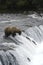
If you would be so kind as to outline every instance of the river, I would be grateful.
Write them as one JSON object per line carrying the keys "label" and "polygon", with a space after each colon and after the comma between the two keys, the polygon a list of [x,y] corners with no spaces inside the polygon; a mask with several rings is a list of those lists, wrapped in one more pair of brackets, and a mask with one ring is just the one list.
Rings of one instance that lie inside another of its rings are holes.
{"label": "river", "polygon": [[[40,52],[43,48],[42,49],[43,35],[43,15],[42,17],[36,14],[27,15],[19,14],[0,14],[0,65],[35,65],[35,64],[38,65],[38,64],[35,63],[37,62],[36,59],[34,64],[34,62],[34,58],[36,58],[37,58],[37,54],[39,53],[37,52]],[[4,37],[4,28],[8,26],[14,26],[21,29],[22,31],[21,35],[16,34],[16,36],[14,38],[11,36],[6,39]],[[40,49],[40,44],[41,46],[41,50],[38,49]],[[37,51],[35,50],[39,50],[38,51]],[[43,57],[42,55],[41,58]],[[41,61],[40,64],[41,65]],[[34,57],[35,56],[36,56],[36,57]]]}

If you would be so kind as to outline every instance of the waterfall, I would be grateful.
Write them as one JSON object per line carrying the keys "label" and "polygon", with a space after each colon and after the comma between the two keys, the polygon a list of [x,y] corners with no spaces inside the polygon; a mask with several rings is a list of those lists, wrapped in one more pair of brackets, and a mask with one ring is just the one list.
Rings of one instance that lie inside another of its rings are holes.
{"label": "waterfall", "polygon": [[[17,34],[14,38],[10,36],[8,39],[4,39],[3,36],[1,41],[0,39],[0,41],[4,43],[0,44],[0,65],[30,65],[31,61],[32,61],[34,56],[36,52],[36,50],[41,43],[42,45],[43,39],[43,25],[38,26],[31,27],[28,29],[24,31],[26,32],[22,32],[21,35],[19,35]],[[5,40],[6,40],[6,41],[5,42]],[[11,43],[11,41],[12,41],[12,42]],[[39,49],[39,51],[40,51],[40,50]],[[37,50],[37,52],[38,52],[38,51]]]}

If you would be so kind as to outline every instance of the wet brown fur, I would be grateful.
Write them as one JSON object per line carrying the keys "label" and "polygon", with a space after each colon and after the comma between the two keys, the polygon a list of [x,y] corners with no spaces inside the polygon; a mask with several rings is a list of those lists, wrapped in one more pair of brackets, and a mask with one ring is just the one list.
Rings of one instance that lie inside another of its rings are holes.
{"label": "wet brown fur", "polygon": [[21,30],[16,28],[17,27],[6,27],[4,31],[5,33],[6,38],[7,37],[11,35],[14,37],[16,34],[17,32],[20,36],[21,34]]}

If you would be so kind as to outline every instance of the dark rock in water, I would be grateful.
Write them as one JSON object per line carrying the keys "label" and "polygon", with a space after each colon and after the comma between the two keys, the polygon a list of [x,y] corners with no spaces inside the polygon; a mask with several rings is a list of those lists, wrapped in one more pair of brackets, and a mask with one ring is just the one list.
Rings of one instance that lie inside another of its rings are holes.
{"label": "dark rock in water", "polygon": [[26,37],[27,39],[31,41],[30,38]]}
{"label": "dark rock in water", "polygon": [[33,40],[31,41],[36,45],[37,45]]}
{"label": "dark rock in water", "polygon": [[30,58],[26,58],[30,61],[29,62],[31,61]]}

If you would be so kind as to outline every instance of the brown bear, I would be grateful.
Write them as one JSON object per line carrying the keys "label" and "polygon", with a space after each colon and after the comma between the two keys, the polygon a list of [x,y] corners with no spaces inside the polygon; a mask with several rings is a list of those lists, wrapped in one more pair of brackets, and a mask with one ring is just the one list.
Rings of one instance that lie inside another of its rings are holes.
{"label": "brown bear", "polygon": [[17,32],[20,36],[21,34],[21,30],[16,28],[17,27],[6,27],[4,31],[5,33],[5,37],[7,37],[11,35],[14,37],[16,34]]}

